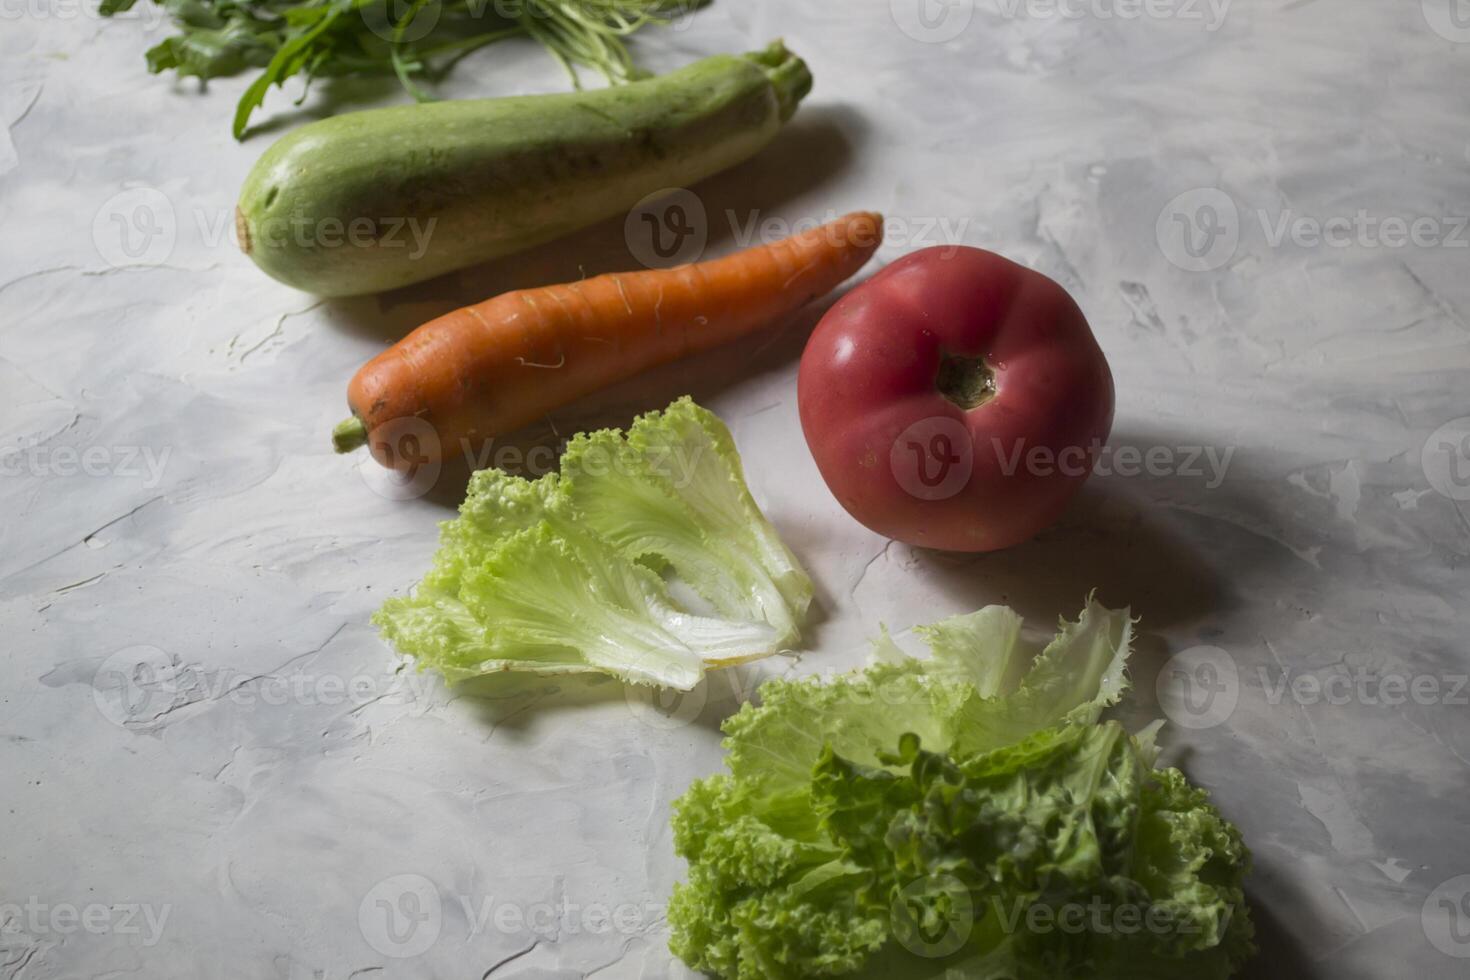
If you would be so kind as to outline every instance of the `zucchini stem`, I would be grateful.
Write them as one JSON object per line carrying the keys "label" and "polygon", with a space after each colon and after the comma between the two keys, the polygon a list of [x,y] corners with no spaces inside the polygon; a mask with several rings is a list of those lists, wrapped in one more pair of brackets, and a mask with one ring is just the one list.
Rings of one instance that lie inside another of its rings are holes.
{"label": "zucchini stem", "polygon": [[783,41],[778,39],[761,51],[748,53],[744,56],[764,69],[777,95],[781,121],[785,122],[793,115],[799,102],[812,90],[812,76],[805,62],[786,48]]}

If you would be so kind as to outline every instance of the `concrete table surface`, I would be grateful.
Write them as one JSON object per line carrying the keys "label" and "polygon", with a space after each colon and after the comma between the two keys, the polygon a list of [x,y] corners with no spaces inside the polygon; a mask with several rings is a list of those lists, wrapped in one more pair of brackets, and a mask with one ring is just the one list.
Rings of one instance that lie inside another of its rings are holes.
{"label": "concrete table surface", "polygon": [[[815,576],[822,613],[807,652],[760,669],[811,673],[855,666],[881,623],[896,631],[993,602],[1011,603],[1040,628],[1077,611],[1089,591],[1142,617],[1126,718],[1169,717],[1165,756],[1209,789],[1255,851],[1250,891],[1264,949],[1250,976],[1458,978],[1470,970],[1468,555],[1470,551],[1470,141],[1463,82],[1470,59],[1470,11],[1450,0],[1338,3],[1229,0],[865,0],[859,4],[719,1],[675,29],[640,36],[640,59],[655,70],[782,37],[813,66],[817,86],[785,134],[755,161],[692,189],[709,255],[845,209],[880,208],[890,219],[881,262],[930,243],[987,246],[1055,277],[1079,299],[1110,358],[1119,393],[1115,428],[1099,474],[1060,524],[1014,550],[964,559],[889,543],[855,524],[824,489],[796,424],[795,365],[817,309],[751,343],[618,387],[497,445],[507,467],[535,467],[558,437],[692,394],[730,422],[755,495]],[[641,247],[619,219],[523,257],[382,297],[324,302],[270,281],[234,248],[231,213],[241,178],[274,135],[328,110],[337,93],[402,102],[391,82],[270,93],[262,133],[238,145],[228,123],[247,76],[198,85],[146,74],[142,52],[169,31],[155,7],[100,21],[88,1],[16,0],[0,33],[0,757],[0,978],[629,978],[685,975],[667,954],[664,902],[683,869],[672,853],[667,809],[692,779],[720,767],[718,722],[748,695],[760,671],[725,672],[685,699],[648,700],[611,683],[530,681],[459,691],[405,668],[367,622],[373,609],[420,577],[464,485],[451,467],[426,494],[398,493],[362,455],[334,456],[327,441],[355,367],[419,321],[505,288],[632,266]],[[560,90],[566,80],[537,46],[487,48],[444,85],[450,96]]]}

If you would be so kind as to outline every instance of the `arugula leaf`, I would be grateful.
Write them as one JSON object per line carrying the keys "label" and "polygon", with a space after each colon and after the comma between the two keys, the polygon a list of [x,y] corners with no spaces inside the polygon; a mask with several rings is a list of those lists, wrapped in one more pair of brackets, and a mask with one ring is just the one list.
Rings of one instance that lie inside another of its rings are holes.
{"label": "arugula leaf", "polygon": [[315,41],[337,22],[342,11],[332,9],[305,33],[294,36],[279,48],[269,62],[264,73],[257,77],[246,90],[237,105],[232,124],[232,132],[236,139],[243,139],[251,114],[262,105],[270,85],[281,86],[289,78],[300,72],[316,55],[311,48]]}
{"label": "arugula leaf", "polygon": [[[612,84],[640,77],[623,39],[645,26],[664,22],[702,6],[707,0],[204,0],[157,0],[180,31],[151,48],[146,55],[149,72],[175,71],[180,77],[211,78],[234,75],[251,68],[263,69],[241,97],[231,126],[237,139],[244,137],[250,118],[262,105],[269,89],[299,75],[309,84],[316,78],[349,75],[395,75],[406,91],[420,101],[433,97],[419,82],[439,80],[465,55],[488,44],[520,35],[538,41],[566,68],[574,85],[580,86],[577,67],[594,68]],[[100,0],[99,13],[110,16],[130,10],[137,0]]]}

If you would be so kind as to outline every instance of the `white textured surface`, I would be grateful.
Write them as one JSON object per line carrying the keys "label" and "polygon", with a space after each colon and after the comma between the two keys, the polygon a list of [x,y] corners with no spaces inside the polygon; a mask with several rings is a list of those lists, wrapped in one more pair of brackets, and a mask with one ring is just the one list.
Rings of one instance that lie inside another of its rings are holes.
{"label": "white textured surface", "polygon": [[[1234,714],[1213,728],[1169,727],[1165,745],[1244,830],[1258,862],[1250,888],[1266,951],[1254,974],[1287,977],[1462,977],[1468,965],[1431,945],[1420,912],[1438,884],[1468,871],[1470,708],[1454,680],[1470,668],[1465,504],[1431,488],[1420,453],[1432,431],[1467,411],[1470,237],[1454,218],[1470,206],[1464,82],[1470,51],[1434,1],[1196,4],[1174,17],[1062,16],[997,0],[928,8],[965,29],[941,45],[901,33],[886,0],[856,4],[719,1],[682,31],[646,40],[646,63],[660,67],[782,36],[812,64],[818,87],[787,134],[760,159],[701,188],[715,250],[733,247],[726,207],[790,221],[863,206],[940,228],[891,240],[884,257],[948,239],[994,248],[1055,276],[1077,296],[1110,356],[1120,393],[1114,447],[1207,447],[1230,458],[1223,481],[1183,472],[1097,478],[1062,525],[1010,552],[962,561],[885,544],[847,518],[821,486],[795,422],[794,363],[814,314],[766,341],[665,373],[556,416],[558,430],[615,423],[686,390],[727,417],[745,454],[753,490],[815,574],[826,614],[798,671],[856,664],[864,636],[1007,600],[1039,624],[1076,611],[1088,589],[1143,616],[1130,716],[1156,715],[1154,678],[1167,656],[1205,643],[1226,652],[1239,677]],[[267,280],[232,248],[228,218],[239,182],[270,136],[235,145],[227,121],[244,78],[197,87],[145,75],[141,54],[162,26],[11,4],[0,41],[0,438],[9,454],[0,484],[0,821],[0,978],[669,977],[661,908],[678,873],[667,830],[668,801],[720,761],[716,726],[751,676],[718,677],[695,724],[635,709],[615,684],[537,684],[454,697],[429,678],[405,677],[365,621],[373,608],[422,572],[458,488],[407,501],[386,500],[326,444],[351,372],[389,339],[436,312],[505,287],[628,265],[620,221],[507,265],[379,300],[323,304]],[[1282,671],[1325,678],[1395,674],[1439,681],[1440,703],[1387,706],[1350,688],[1346,704],[1274,694]],[[1355,218],[1428,218],[1438,242],[1388,246],[1370,231],[1344,246],[1272,240],[1281,218]],[[559,89],[564,81],[535,50],[499,46],[462,69],[453,93]],[[377,902],[422,881],[439,895],[438,938],[416,959],[393,958]],[[1184,270],[1170,200],[1209,187],[1228,195],[1223,241],[1202,272]],[[119,226],[151,203],[162,231],[136,265],[119,268]],[[94,680],[138,661],[167,668],[157,689],[121,693]],[[154,915],[92,912],[94,932],[54,911],[118,905]],[[582,924],[599,904],[621,914],[605,931]],[[1430,452],[1430,473],[1468,461]]]}

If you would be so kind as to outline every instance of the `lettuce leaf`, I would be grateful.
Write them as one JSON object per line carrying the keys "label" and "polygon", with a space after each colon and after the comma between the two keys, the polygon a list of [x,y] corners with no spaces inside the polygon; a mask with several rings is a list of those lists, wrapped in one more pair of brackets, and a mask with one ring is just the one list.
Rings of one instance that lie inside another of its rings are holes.
{"label": "lettuce leaf", "polygon": [[685,397],[664,411],[639,417],[626,436],[609,429],[573,438],[563,458],[563,491],[581,519],[628,558],[663,561],[726,618],[766,622],[779,631],[781,643],[794,643],[813,596],[811,582],[750,496],[732,437],[717,417]]}
{"label": "lettuce leaf", "polygon": [[1238,833],[1178,771],[1155,769],[1154,725],[1135,737],[1098,715],[1122,693],[1132,625],[1127,611],[1109,611],[1093,602],[1042,651],[1022,638],[1019,616],[994,606],[920,630],[934,653],[927,661],[905,657],[885,634],[877,643],[872,667],[828,682],[776,679],[761,686],[761,706],[747,705],[725,724],[728,771],[697,782],[675,805],[675,848],[689,863],[688,881],[676,885],[669,909],[673,951],[695,969],[739,980],[822,976],[1011,978],[1228,976],[1252,952],[1252,931],[1240,882],[1250,859]]}
{"label": "lettuce leaf", "polygon": [[[689,690],[707,669],[767,656],[796,641],[812,595],[810,581],[750,497],[732,440],[720,419],[686,398],[637,419],[627,435],[609,429],[575,438],[563,459],[562,472],[531,481],[489,468],[473,475],[457,520],[444,522],[432,568],[411,595],[388,600],[373,620],[398,649],[453,681],[506,669],[543,673],[602,672],[633,682]],[[676,601],[661,571],[666,569],[705,598],[719,615],[704,615]]]}

